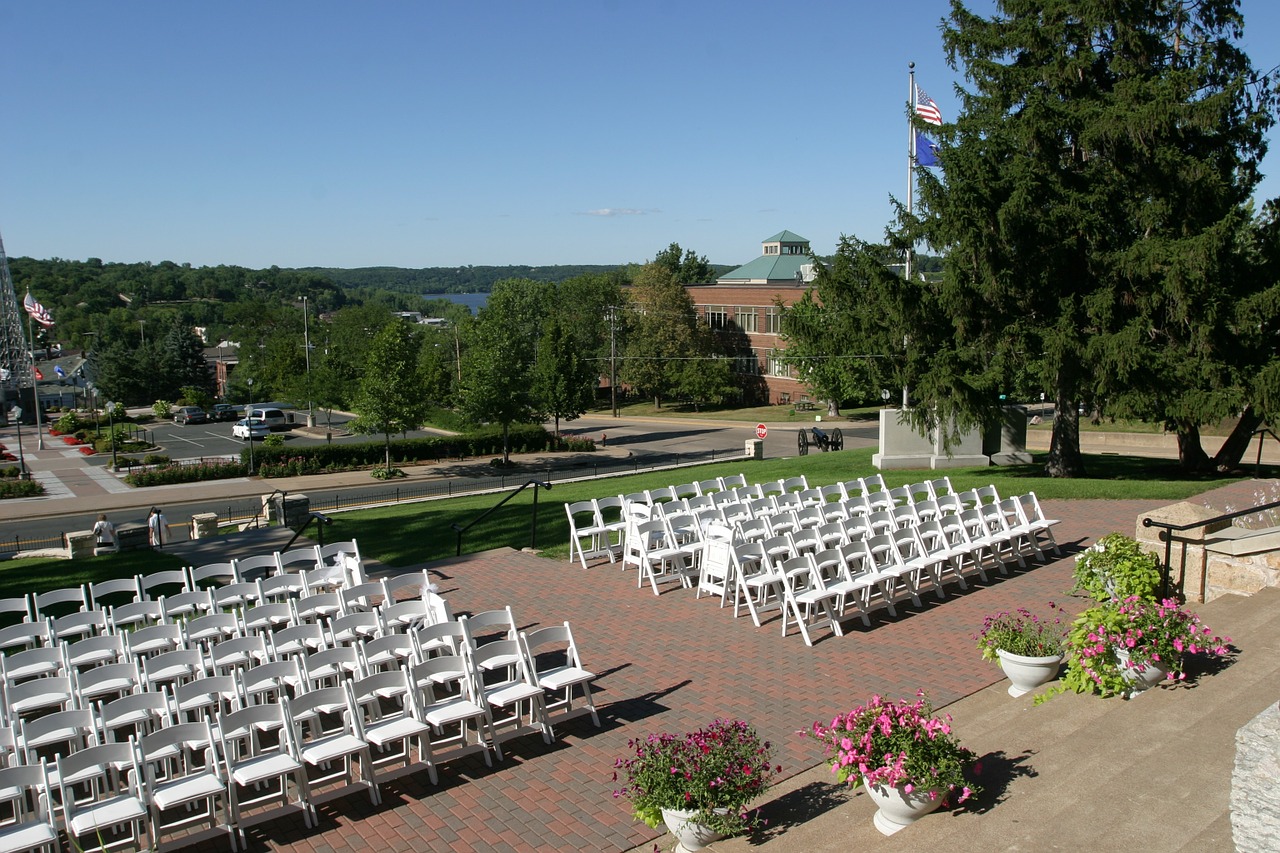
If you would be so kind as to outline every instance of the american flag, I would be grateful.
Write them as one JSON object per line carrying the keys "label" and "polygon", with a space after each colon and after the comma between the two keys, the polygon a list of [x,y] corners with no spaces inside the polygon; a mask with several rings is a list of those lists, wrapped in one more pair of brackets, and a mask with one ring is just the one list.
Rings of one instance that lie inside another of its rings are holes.
{"label": "american flag", "polygon": [[35,321],[43,326],[49,327],[54,325],[54,321],[46,308],[33,298],[28,290],[24,299],[24,307],[26,311]]}
{"label": "american flag", "polygon": [[926,94],[924,90],[917,87],[915,110],[917,115],[926,123],[940,126],[942,122],[941,114],[939,109],[935,102]]}

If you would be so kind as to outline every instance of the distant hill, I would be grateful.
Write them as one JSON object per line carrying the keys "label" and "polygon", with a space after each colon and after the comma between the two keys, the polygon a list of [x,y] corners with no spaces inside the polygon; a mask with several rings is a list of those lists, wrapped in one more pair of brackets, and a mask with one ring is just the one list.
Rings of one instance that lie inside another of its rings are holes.
{"label": "distant hill", "polygon": [[626,265],[564,265],[542,266],[510,265],[496,266],[434,267],[415,269],[392,267],[368,267],[348,269],[310,267],[303,270],[321,275],[345,288],[366,287],[419,294],[424,293],[460,293],[489,292],[494,282],[505,279],[520,278],[538,281],[557,282],[587,274],[601,274],[620,269],[625,269]]}

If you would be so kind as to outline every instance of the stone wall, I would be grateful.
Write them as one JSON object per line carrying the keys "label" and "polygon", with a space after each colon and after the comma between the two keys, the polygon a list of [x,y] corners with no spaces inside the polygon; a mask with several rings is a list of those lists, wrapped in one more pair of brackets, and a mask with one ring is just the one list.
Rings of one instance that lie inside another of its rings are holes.
{"label": "stone wall", "polygon": [[1280,586],[1280,527],[1258,531],[1232,527],[1206,546],[1207,561],[1206,600],[1211,600],[1224,594],[1253,594],[1267,587]]}
{"label": "stone wall", "polygon": [[[1207,565],[1206,544],[1215,534],[1229,527],[1229,522],[1218,522],[1211,526],[1197,526],[1185,531],[1172,531],[1172,546],[1170,550],[1171,573],[1170,577],[1171,591],[1180,594],[1188,601],[1201,602],[1207,600],[1206,593]],[[1144,514],[1137,519],[1134,537],[1147,551],[1155,554],[1164,563],[1166,544],[1160,537],[1165,532],[1162,528],[1144,526],[1143,519],[1149,518],[1177,526],[1205,521],[1221,513],[1199,504],[1182,501]]]}
{"label": "stone wall", "polygon": [[1236,751],[1230,799],[1230,816],[1237,853],[1263,853],[1280,850],[1280,785],[1276,784],[1280,776],[1280,704],[1272,704],[1236,733]]}

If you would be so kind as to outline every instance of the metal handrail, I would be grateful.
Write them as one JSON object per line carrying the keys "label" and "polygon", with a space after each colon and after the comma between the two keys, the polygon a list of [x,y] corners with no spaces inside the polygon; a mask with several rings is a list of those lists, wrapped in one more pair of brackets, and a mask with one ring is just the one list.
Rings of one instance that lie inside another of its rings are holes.
{"label": "metal handrail", "polygon": [[295,532],[293,537],[289,541],[280,551],[283,552],[288,551],[294,543],[313,522],[317,522],[317,530],[318,534],[317,539],[319,547],[323,548],[325,543],[323,533],[324,527],[333,523],[331,517],[319,512],[311,511],[307,521]]}
{"label": "metal handrail", "polygon": [[1258,447],[1255,462],[1255,472],[1254,477],[1256,478],[1260,475],[1261,458],[1263,450],[1263,439],[1264,435],[1269,435],[1280,443],[1280,437],[1269,427],[1262,427],[1254,431],[1253,435],[1258,436]]}
{"label": "metal handrail", "polygon": [[[1208,519],[1177,525],[1147,517],[1142,520],[1143,527],[1156,527],[1162,529],[1158,538],[1165,543],[1165,552],[1163,564],[1161,568],[1161,599],[1168,597],[1170,577],[1172,569],[1171,565],[1172,533],[1199,528],[1280,507],[1280,500],[1265,504],[1227,513]],[[1182,563],[1185,568],[1187,541],[1182,543]],[[1202,588],[1205,581],[1202,577]]]}
{"label": "metal handrail", "polygon": [[454,523],[450,526],[456,534],[456,556],[462,556],[462,537],[465,532],[500,508],[517,495],[530,486],[534,486],[530,547],[532,549],[536,548],[536,538],[538,503],[538,489],[552,490],[552,483],[534,480],[529,480],[506,496],[498,503],[480,515],[464,526]]}

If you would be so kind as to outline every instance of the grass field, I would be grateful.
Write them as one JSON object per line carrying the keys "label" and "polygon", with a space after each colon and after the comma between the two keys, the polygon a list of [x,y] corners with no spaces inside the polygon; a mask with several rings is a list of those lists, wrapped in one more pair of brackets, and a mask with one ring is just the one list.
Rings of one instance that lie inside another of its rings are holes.
{"label": "grass field", "polygon": [[[533,528],[533,493],[528,489],[468,530],[461,548],[466,554],[504,546],[523,548],[534,542],[548,557],[564,560],[568,555],[568,522],[562,505],[573,501],[637,491],[742,472],[751,483],[804,474],[811,485],[818,486],[878,473],[871,463],[871,449],[856,450],[753,462],[738,460],[680,469],[561,484],[538,494],[537,526]],[[1172,460],[1114,456],[1089,456],[1086,463],[1092,477],[1075,481],[1044,477],[1041,464],[957,469],[945,472],[901,471],[884,473],[887,483],[892,487],[946,473],[958,490],[993,483],[1002,495],[1033,492],[1043,499],[1150,499],[1176,501],[1239,479],[1231,476],[1186,478]],[[407,567],[452,556],[458,543],[452,525],[467,526],[501,500],[501,496],[484,495],[453,498],[336,514],[326,538],[336,541],[357,538],[363,553],[395,567]],[[0,567],[0,598],[174,567],[176,560],[168,554],[142,551],[99,557],[73,564],[62,560],[34,559],[11,561]]]}

